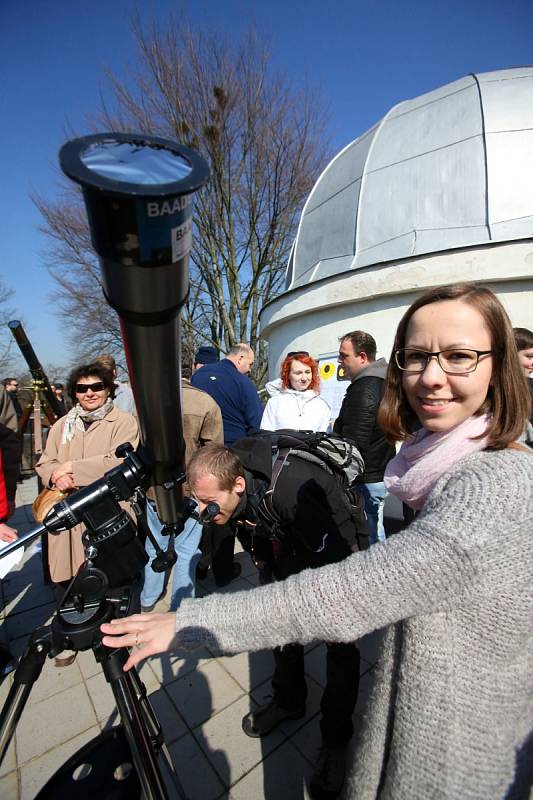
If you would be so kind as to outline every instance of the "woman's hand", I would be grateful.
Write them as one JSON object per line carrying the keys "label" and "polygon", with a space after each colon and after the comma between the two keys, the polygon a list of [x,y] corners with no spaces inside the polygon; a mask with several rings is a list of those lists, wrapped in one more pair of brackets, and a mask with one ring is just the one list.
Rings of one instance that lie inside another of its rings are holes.
{"label": "woman's hand", "polygon": [[54,471],[53,471],[50,479],[52,484],[61,491],[69,491],[76,488],[74,481],[72,463],[73,462],[69,461],[58,465]]}
{"label": "woman's hand", "polygon": [[4,523],[0,523],[0,540],[9,543],[16,541],[18,538],[18,534],[17,530],[11,527]]}
{"label": "woman's hand", "polygon": [[67,492],[73,490],[77,488],[74,482],[73,475],[66,474],[57,478],[57,480],[52,480],[56,488],[63,492]]}
{"label": "woman's hand", "polygon": [[164,613],[138,614],[119,619],[114,619],[109,623],[101,624],[101,630],[105,635],[102,640],[104,645],[111,648],[128,647],[137,647],[124,666],[124,672],[130,669],[148,656],[168,651],[171,647],[175,634],[176,616],[174,612]]}
{"label": "woman's hand", "polygon": [[66,474],[72,474],[73,470],[72,461],[68,461],[62,463],[58,465],[52,473],[51,480],[55,483],[58,478]]}

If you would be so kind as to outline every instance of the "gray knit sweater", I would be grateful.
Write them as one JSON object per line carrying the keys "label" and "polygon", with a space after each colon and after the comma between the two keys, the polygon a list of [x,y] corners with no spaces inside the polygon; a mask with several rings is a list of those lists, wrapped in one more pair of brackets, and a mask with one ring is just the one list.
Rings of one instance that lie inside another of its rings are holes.
{"label": "gray knit sweater", "polygon": [[403,800],[484,800],[524,796],[517,784],[517,754],[532,727],[533,623],[533,546],[532,457],[526,452],[509,450],[478,453],[461,460],[438,481],[418,518],[403,532],[339,563],[303,573],[253,591],[184,602],[177,613],[176,646],[193,646],[202,642],[229,652],[259,649],[296,641],[351,641],[386,625],[384,641],[368,711],[345,787],[345,797],[366,800],[392,798]]}

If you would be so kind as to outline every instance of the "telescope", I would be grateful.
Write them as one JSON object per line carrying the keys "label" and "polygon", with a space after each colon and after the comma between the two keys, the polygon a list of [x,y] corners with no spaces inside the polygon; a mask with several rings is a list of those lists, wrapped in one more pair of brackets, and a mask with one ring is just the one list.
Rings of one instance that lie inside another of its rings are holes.
{"label": "telescope", "polygon": [[[52,390],[46,374],[36,355],[24,329],[22,323],[18,320],[12,320],[8,322],[8,326],[16,341],[29,369],[35,383],[39,388],[47,404],[56,418],[61,417],[63,413],[56,397]],[[53,423],[53,419],[49,421]]]}
{"label": "telescope", "polygon": [[93,246],[100,260],[105,298],[119,315],[129,375],[138,414],[143,445],[151,462],[151,478],[159,519],[167,526],[181,526],[181,485],[184,468],[184,448],[181,417],[181,402],[179,312],[188,294],[188,259],[192,244],[192,194],[207,181],[209,170],[206,162],[194,150],[158,137],[112,133],[87,136],[66,143],[60,150],[60,165],[65,174],[81,185],[87,210]]}
{"label": "telescope", "polygon": [[[179,313],[188,293],[188,259],[192,244],[192,195],[209,177],[208,165],[196,152],[172,141],[150,136],[106,132],[69,141],[59,151],[63,172],[81,186],[87,210],[92,242],[100,261],[104,295],[119,316],[129,375],[140,424],[142,444],[135,453],[125,442],[117,452],[125,461],[98,481],[57,503],[44,519],[44,524],[4,549],[6,553],[46,531],[58,534],[82,521],[86,528],[83,538],[86,560],[66,591],[50,627],[35,631],[14,675],[13,683],[0,716],[0,759],[6,751],[33,684],[38,679],[45,659],[65,649],[92,650],[113,692],[122,725],[98,736],[61,767],[38,796],[42,800],[78,794],[81,788],[72,778],[82,766],[94,766],[84,785],[87,795],[105,798],[142,797],[148,800],[168,800],[181,794],[163,742],[161,728],[148,701],[146,690],[135,669],[123,672],[126,655],[120,650],[111,651],[101,644],[100,623],[131,612],[138,599],[135,590],[147,558],[128,515],[122,511],[119,502],[127,499],[137,514],[146,486],[153,485],[158,516],[171,534],[180,532],[184,519],[195,512],[182,499],[185,448],[182,434]],[[124,763],[134,767],[123,781],[116,778]],[[208,517],[215,516],[219,508],[212,504]],[[167,777],[175,784],[170,791]],[[104,772],[108,784],[103,788]]]}

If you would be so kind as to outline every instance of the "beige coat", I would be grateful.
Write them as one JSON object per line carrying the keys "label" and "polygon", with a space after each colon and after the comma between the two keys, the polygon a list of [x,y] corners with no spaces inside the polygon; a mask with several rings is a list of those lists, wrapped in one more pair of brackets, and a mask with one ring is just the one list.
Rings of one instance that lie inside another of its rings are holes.
{"label": "beige coat", "polygon": [[[189,380],[182,378],[182,399],[183,437],[185,445],[185,465],[187,466],[192,456],[199,448],[208,444],[218,444],[223,445],[223,421],[219,406],[207,393],[192,386]],[[151,500],[155,500],[155,493],[151,486],[148,490],[147,495]],[[183,492],[184,496],[190,496],[190,490],[186,482],[183,486]]]}
{"label": "beige coat", "polygon": [[[139,436],[137,420],[133,415],[113,408],[104,419],[93,422],[87,430],[83,432],[76,430],[73,438],[68,444],[60,444],[66,417],[59,419],[51,428],[48,436],[45,450],[36,466],[36,470],[46,488],[51,486],[51,475],[58,466],[66,461],[72,460],[74,480],[77,486],[81,488],[103,477],[104,473],[123,462],[114,455],[116,447],[123,443],[130,442],[134,448],[138,446]],[[50,575],[54,582],[69,580],[73,577],[84,560],[84,552],[81,540],[84,525],[77,525],[69,531],[58,534],[48,534],[48,552]]]}
{"label": "beige coat", "polygon": [[[192,386],[188,380],[182,378],[182,391],[183,435],[185,443],[185,463],[188,464],[191,457],[199,448],[208,444],[218,444],[223,445],[223,423],[221,411],[217,403],[207,393]],[[189,490],[186,484],[183,491],[188,496]]]}

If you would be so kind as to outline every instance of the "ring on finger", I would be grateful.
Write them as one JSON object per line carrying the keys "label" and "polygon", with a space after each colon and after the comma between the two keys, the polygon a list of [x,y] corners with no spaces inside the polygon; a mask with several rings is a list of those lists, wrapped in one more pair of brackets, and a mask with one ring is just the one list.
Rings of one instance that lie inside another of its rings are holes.
{"label": "ring on finger", "polygon": [[138,635],[139,637],[138,631],[135,635],[135,646],[138,647],[139,647],[139,640]]}

